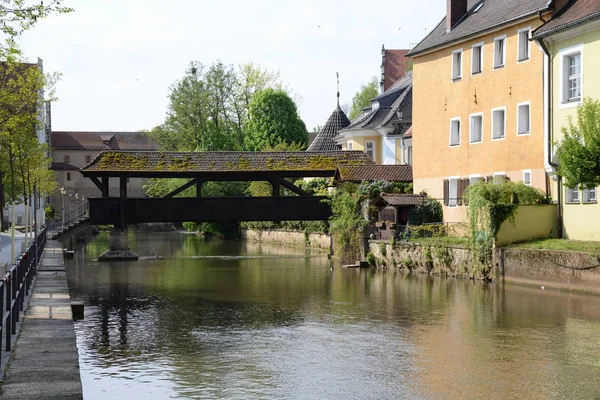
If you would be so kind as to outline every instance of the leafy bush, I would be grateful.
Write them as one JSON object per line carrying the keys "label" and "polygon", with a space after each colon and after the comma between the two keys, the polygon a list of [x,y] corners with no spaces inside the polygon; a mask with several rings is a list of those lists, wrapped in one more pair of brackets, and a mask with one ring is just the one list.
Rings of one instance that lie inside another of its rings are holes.
{"label": "leafy bush", "polygon": [[366,259],[369,264],[370,265],[374,267],[378,266],[377,265],[377,261],[376,257],[372,252],[368,252],[366,256]]}
{"label": "leafy bush", "polygon": [[426,197],[421,205],[416,206],[410,209],[408,215],[408,221],[409,225],[420,225],[424,224],[442,222],[443,220],[443,208],[441,203],[435,199],[430,197]]}

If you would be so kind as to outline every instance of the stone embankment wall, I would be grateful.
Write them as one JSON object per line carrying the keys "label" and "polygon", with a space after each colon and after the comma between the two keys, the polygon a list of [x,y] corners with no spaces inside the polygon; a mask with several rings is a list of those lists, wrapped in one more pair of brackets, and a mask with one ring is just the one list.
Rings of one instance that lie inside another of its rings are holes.
{"label": "stone embankment wall", "polygon": [[393,245],[388,241],[371,240],[369,245],[370,251],[375,257],[377,263],[377,267],[383,267],[398,268],[421,273],[461,277],[468,277],[472,275],[469,259],[469,250],[459,247],[422,246],[415,243],[410,243],[400,242]]}
{"label": "stone embankment wall", "polygon": [[[600,293],[600,258],[585,253],[545,250],[537,250],[510,248],[496,248],[493,255],[493,267],[490,274],[492,279],[551,288],[586,291]],[[477,275],[472,269],[469,250],[459,247],[423,246],[418,244],[401,242],[391,245],[389,241],[370,241],[369,248],[375,257],[378,267],[397,268],[422,273],[468,278]]]}
{"label": "stone embankment wall", "polygon": [[257,230],[243,229],[241,232],[241,236],[243,240],[264,242],[265,243],[274,243],[291,246],[327,249],[331,249],[331,239],[330,235],[319,233],[309,233],[301,231],[279,230],[267,230],[263,231]]}
{"label": "stone embankment wall", "polygon": [[544,250],[539,250],[508,248],[495,250],[494,259],[494,268],[499,276],[510,282],[539,285],[563,289],[600,292],[600,262],[599,258],[585,253]]}

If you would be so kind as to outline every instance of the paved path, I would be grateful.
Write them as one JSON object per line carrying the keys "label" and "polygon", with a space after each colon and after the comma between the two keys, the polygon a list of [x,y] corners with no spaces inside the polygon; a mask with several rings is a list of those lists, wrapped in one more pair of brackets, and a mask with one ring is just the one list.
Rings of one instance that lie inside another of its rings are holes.
{"label": "paved path", "polygon": [[79,369],[77,348],[64,262],[61,243],[49,240],[39,269],[32,296],[21,329],[21,333],[13,351],[13,355],[6,373],[0,399],[83,399],[82,387]]}

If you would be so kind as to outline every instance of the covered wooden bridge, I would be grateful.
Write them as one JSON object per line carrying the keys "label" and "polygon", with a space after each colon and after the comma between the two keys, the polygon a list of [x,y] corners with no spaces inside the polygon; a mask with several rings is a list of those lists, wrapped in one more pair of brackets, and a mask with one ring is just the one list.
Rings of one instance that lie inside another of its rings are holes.
{"label": "covered wooden bridge", "polygon": [[[104,151],[80,172],[98,187],[100,198],[89,198],[90,222],[94,224],[113,224],[123,229],[129,224],[148,222],[223,221],[315,220],[327,220],[331,215],[330,207],[322,201],[324,197],[312,196],[286,180],[292,178],[323,177],[333,177],[338,165],[355,165],[374,164],[370,157],[360,151],[298,152],[199,152],[195,153]],[[272,197],[202,197],[202,184],[209,181],[267,181],[273,186]],[[190,180],[183,186],[161,198],[127,198],[127,178],[184,178]],[[109,193],[109,179],[119,179],[119,193]],[[196,189],[196,197],[175,197],[192,186]],[[279,196],[282,185],[295,195],[289,196]]]}

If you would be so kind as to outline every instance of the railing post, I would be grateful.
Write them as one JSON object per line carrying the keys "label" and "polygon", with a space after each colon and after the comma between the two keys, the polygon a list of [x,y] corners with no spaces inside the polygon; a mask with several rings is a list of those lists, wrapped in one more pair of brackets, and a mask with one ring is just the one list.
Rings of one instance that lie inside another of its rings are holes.
{"label": "railing post", "polygon": [[12,334],[16,334],[16,325],[19,320],[19,316],[18,297],[17,293],[18,291],[18,265],[15,265],[10,277],[12,293],[11,300],[11,328]]}
{"label": "railing post", "polygon": [[2,337],[1,334],[5,328],[4,319],[5,315],[4,304],[4,294],[5,286],[4,281],[0,281],[0,360],[2,351],[1,341]]}
{"label": "railing post", "polygon": [[11,278],[9,274],[7,274],[4,279],[5,289],[6,309],[7,315],[6,313],[5,325],[4,330],[5,328],[6,346],[5,351],[10,351],[11,349],[12,322],[11,302],[12,294],[11,282]]}

